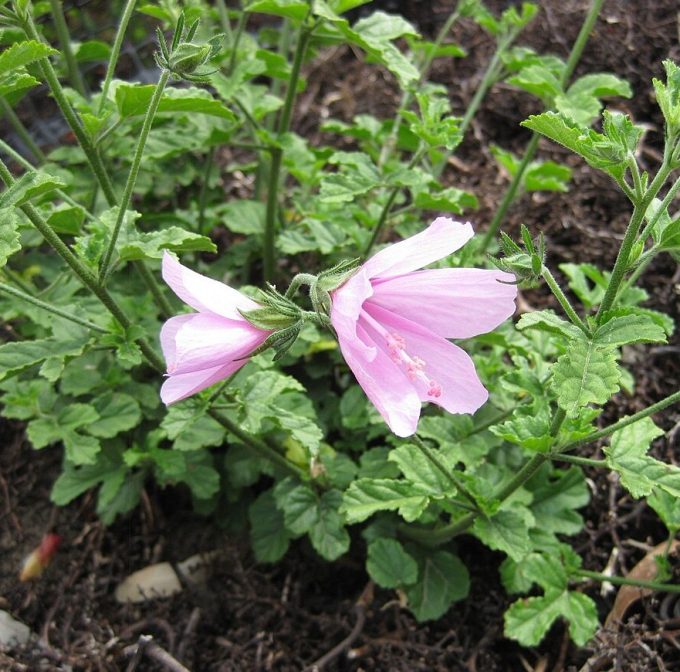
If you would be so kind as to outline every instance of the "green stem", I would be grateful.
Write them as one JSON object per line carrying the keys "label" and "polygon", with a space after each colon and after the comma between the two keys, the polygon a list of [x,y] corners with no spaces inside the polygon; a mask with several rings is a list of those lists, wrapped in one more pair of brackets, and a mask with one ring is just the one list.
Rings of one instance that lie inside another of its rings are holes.
{"label": "green stem", "polygon": [[35,288],[22,279],[19,274],[13,271],[6,265],[5,265],[0,272],[6,276],[9,280],[22,290],[25,294],[31,295]]}
{"label": "green stem", "polygon": [[[38,61],[38,65],[54,99],[66,121],[77,139],[109,205],[114,206],[117,200],[111,181],[99,154],[91,142],[69,102],[66,97],[55,71],[47,57]],[[30,15],[23,26],[28,37],[37,41],[43,41],[38,33]]]}
{"label": "green stem", "polygon": [[242,430],[239,425],[233,422],[228,416],[213,408],[208,411],[210,415],[231,433],[249,447],[266,459],[302,480],[306,477],[304,470],[288,460],[283,456],[260,439]]}
{"label": "green stem", "polygon": [[105,334],[110,333],[107,329],[81,318],[33,296],[4,283],[0,283],[0,291],[32,304],[44,310],[64,318],[72,322],[92,330]]}
{"label": "green stem", "polygon": [[545,265],[542,268],[542,275],[544,279],[566,314],[569,318],[587,337],[591,336],[589,329],[575,311],[568,299],[557,282],[549,269]]}
{"label": "green stem", "polygon": [[600,324],[604,313],[610,309],[615,302],[618,291],[627,269],[630,252],[637,238],[640,227],[647,209],[672,170],[666,157],[664,157],[664,161],[658,172],[641,201],[636,204],[613,268],[608,286],[596,316],[596,322]]}
{"label": "green stem", "polygon": [[[390,190],[370,240],[364,251],[363,259],[366,259],[370,254],[374,246],[378,240],[384,228],[390,214],[393,205],[402,187],[396,186]],[[426,151],[421,147],[416,152],[411,159],[406,170],[413,168],[420,160]]]}
{"label": "green stem", "polygon": [[233,43],[233,36],[228,11],[225,0],[218,0],[216,2],[220,19],[222,30],[225,34],[228,42],[231,46]]}
{"label": "green stem", "polygon": [[[278,200],[281,177],[281,169],[283,154],[282,148],[278,147],[271,147],[271,162],[269,174],[265,221],[265,227],[263,241],[263,273],[265,282],[272,282],[274,277],[275,255],[275,238],[278,214]],[[289,130],[301,67],[314,27],[305,22],[300,29],[283,107],[277,128],[277,133],[279,137]]]}
{"label": "green stem", "polygon": [[[499,207],[481,242],[479,251],[482,255],[487,249],[491,241],[497,234],[503,222],[508,209],[513,201],[518,190],[523,181],[525,172],[533,159],[538,147],[540,136],[534,132],[510,185],[506,191]],[[593,0],[576,39],[573,45],[560,81],[562,88],[566,87],[580,58],[600,12],[604,0]]]}
{"label": "green stem", "polygon": [[551,459],[587,467],[603,468],[607,466],[607,461],[587,458],[574,455],[559,453],[551,454]]}
{"label": "green stem", "polygon": [[207,202],[208,186],[214,162],[215,151],[215,147],[211,146],[206,156],[205,161],[203,177],[200,189],[199,198],[198,232],[203,234],[203,227],[205,220],[205,211]]}
{"label": "green stem", "polygon": [[121,201],[118,205],[117,219],[101,263],[99,274],[100,282],[104,284],[109,273],[111,260],[126,212],[129,205],[143,155],[146,142],[166,85],[170,76],[170,71],[163,70],[150,102],[146,113]]}
{"label": "green stem", "polygon": [[624,577],[611,576],[602,573],[579,569],[574,572],[574,576],[590,579],[605,583],[606,582],[616,585],[628,585],[659,592],[680,593],[680,584],[672,584],[641,580]]}
{"label": "green stem", "polygon": [[655,226],[663,214],[668,208],[674,199],[680,188],[680,178],[678,178],[670,188],[653,216],[649,221],[642,231],[639,237],[642,241],[646,241]]}
{"label": "green stem", "polygon": [[136,4],[136,0],[128,0],[124,9],[112,48],[104,81],[102,86],[101,95],[98,108],[98,116],[102,116],[111,82],[113,78],[127,28]]}
{"label": "green stem", "polygon": [[72,49],[70,37],[67,24],[63,13],[63,9],[61,0],[49,0],[51,8],[52,17],[62,52],[65,58],[70,82],[74,89],[84,97],[87,97],[85,85]]}
{"label": "green stem", "polygon": [[411,438],[415,444],[432,464],[438,469],[457,491],[461,493],[472,505],[474,511],[479,512],[479,508],[476,500],[461,481],[457,478],[453,472],[443,464],[436,453],[415,433]]}
{"label": "green stem", "polygon": [[2,113],[11,126],[39,163],[45,163],[46,157],[7,101],[4,97],[0,97],[0,105]]}
{"label": "green stem", "polygon": [[527,146],[523,157],[514,175],[510,184],[504,194],[502,199],[486,232],[480,243],[478,251],[480,254],[484,254],[492,240],[497,234],[505,218],[506,213],[513,202],[518,191],[523,181],[524,173],[535,156],[539,143],[540,137],[538,133],[534,132]]}
{"label": "green stem", "polygon": [[306,285],[310,286],[317,280],[317,276],[306,273],[300,273],[295,275],[291,281],[289,286],[284,295],[287,298],[291,298],[298,290],[301,286]]}
{"label": "green stem", "polygon": [[249,13],[244,11],[241,11],[234,34],[233,40],[231,44],[231,52],[229,62],[227,68],[227,74],[232,75],[235,66],[238,47],[248,19]]}
{"label": "green stem", "polygon": [[606,437],[623,428],[662,410],[676,403],[680,403],[680,392],[679,390],[658,402],[630,416],[626,417],[611,425],[565,445],[560,448],[561,454],[575,449],[583,445],[591,443],[600,439]]}
{"label": "green stem", "polygon": [[[45,239],[62,258],[86,287],[90,289],[124,329],[129,329],[133,324],[104,287],[99,285],[95,276],[70,250],[32,204],[27,203],[19,207]],[[141,338],[136,341],[142,352],[153,366],[161,370],[165,369],[163,361],[146,340]],[[0,178],[9,189],[15,184],[15,180],[5,164],[0,159]]]}
{"label": "green stem", "polygon": [[154,301],[160,310],[162,317],[167,319],[175,312],[166,297],[163,293],[154,275],[143,260],[137,260],[133,262],[133,266],[144,282],[149,290]]}
{"label": "green stem", "polygon": [[549,431],[550,436],[554,438],[558,435],[560,428],[566,417],[566,413],[562,408],[558,408],[553,416]]}

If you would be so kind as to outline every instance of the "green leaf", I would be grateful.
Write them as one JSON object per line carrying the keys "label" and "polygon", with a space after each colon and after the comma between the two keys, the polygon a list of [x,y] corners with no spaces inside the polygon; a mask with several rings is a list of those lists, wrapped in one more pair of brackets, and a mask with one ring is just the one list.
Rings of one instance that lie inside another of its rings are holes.
{"label": "green leaf", "polygon": [[376,538],[369,543],[366,564],[366,568],[369,575],[376,584],[384,588],[397,588],[414,584],[418,578],[418,565],[415,559],[407,553],[398,540],[385,538]]}
{"label": "green leaf", "polygon": [[[390,452],[388,460],[397,464],[400,470],[406,479],[433,497],[442,497],[454,495],[456,491],[447,477],[436,467],[430,461],[417,446],[410,444],[403,444]],[[439,458],[443,465],[448,466],[444,455],[440,453]],[[436,449],[432,448],[433,453],[438,453]]]}
{"label": "green leaf", "polygon": [[246,4],[242,11],[248,12],[269,14],[286,18],[296,21],[301,21],[308,15],[310,7],[306,0],[253,0]]}
{"label": "green leaf", "polygon": [[601,346],[585,341],[572,341],[565,354],[560,357],[553,368],[552,387],[557,396],[558,405],[566,412],[568,417],[573,418],[577,417],[581,408],[591,403],[604,404],[619,389],[620,371],[616,361],[616,352],[614,348]]}
{"label": "green leaf", "polygon": [[[169,87],[165,89],[158,108],[158,113],[169,112],[200,114],[214,116],[232,121],[236,120],[235,114],[220,101],[214,99],[207,90],[191,87],[182,89]],[[124,119],[145,114],[157,85],[130,84],[118,80],[111,83],[111,94],[114,98],[119,115]]]}
{"label": "green leaf", "polygon": [[586,595],[576,592],[551,590],[546,592],[544,596],[521,599],[513,603],[505,614],[505,634],[525,646],[536,646],[543,638],[555,620],[561,617],[569,620],[569,632],[572,639],[578,646],[584,646],[594,635],[599,625],[596,606],[593,600]]}
{"label": "green leaf", "polygon": [[380,184],[381,179],[376,167],[368,155],[360,152],[336,152],[329,157],[328,163],[340,166],[338,172],[324,175],[321,182],[320,191],[320,198],[322,202],[336,204],[352,202],[358,196],[366,193]]}
{"label": "green leaf", "polygon": [[67,204],[61,204],[53,209],[49,215],[47,220],[49,225],[57,232],[75,236],[79,233],[85,217],[85,211],[80,206],[71,206]]}
{"label": "green leaf", "polygon": [[478,206],[478,200],[474,195],[454,187],[448,187],[438,191],[431,188],[426,191],[418,191],[415,195],[414,201],[417,208],[428,210],[433,210],[439,212],[452,212],[456,214],[461,214],[467,209],[476,209]]}
{"label": "green leaf", "polygon": [[264,230],[265,212],[265,204],[259,201],[244,199],[232,201],[224,205],[220,212],[220,219],[227,228],[232,232],[247,235],[262,235]]}
{"label": "green leaf", "polygon": [[275,563],[285,555],[290,543],[290,536],[284,524],[283,513],[277,508],[272,489],[263,493],[250,505],[248,513],[250,524],[250,533],[251,545],[257,562]]}
{"label": "green leaf", "polygon": [[362,478],[353,482],[344,494],[343,503],[341,509],[346,516],[349,523],[356,523],[365,520],[373,514],[379,511],[397,511],[408,522],[412,522],[420,516],[429,502],[427,492],[415,485],[402,481],[387,479]]}
{"label": "green leaf", "polygon": [[555,100],[555,106],[558,111],[578,124],[584,126],[589,126],[599,115],[603,106],[600,98],[613,96],[632,97],[632,91],[629,84],[625,81],[609,73],[593,73],[584,76],[575,81],[569,88],[566,94],[557,96]]}
{"label": "green leaf", "polygon": [[330,490],[322,495],[318,509],[318,518],[309,531],[309,537],[313,547],[323,558],[329,561],[334,561],[349,550],[350,538],[345,526],[344,520],[338,511],[342,501],[342,494],[336,490]]}
{"label": "green leaf", "polygon": [[45,43],[32,40],[18,42],[5,49],[0,55],[0,76],[13,73],[19,68],[30,64],[43,58],[59,53],[58,51],[50,47]]}
{"label": "green leaf", "polygon": [[135,260],[147,258],[156,259],[161,259],[165,249],[174,252],[216,252],[217,248],[209,238],[176,226],[171,226],[161,230],[145,233],[137,233],[129,230],[126,240],[118,242],[118,252],[122,261]]}
{"label": "green leaf", "polygon": [[17,180],[13,186],[0,194],[0,213],[4,209],[12,206],[19,207],[33,199],[44,195],[67,185],[61,178],[51,175],[44,171],[30,171],[25,173]]}
{"label": "green leaf", "polygon": [[446,551],[429,551],[425,553],[420,553],[417,558],[419,579],[416,583],[407,587],[406,591],[409,607],[419,622],[436,619],[444,615],[453,602],[464,599],[469,593],[470,580],[468,570],[458,557]]}
{"label": "green leaf", "polygon": [[530,506],[530,510],[535,519],[535,527],[542,531],[558,534],[576,534],[583,529],[583,520],[577,510],[587,504],[591,498],[582,470],[575,466],[565,471],[546,469],[544,478],[534,477],[530,483],[530,490],[533,496]]}
{"label": "green leaf", "polygon": [[198,400],[185,400],[183,403],[171,406],[161,424],[161,428],[165,431],[169,439],[174,440],[173,446],[176,450],[185,451],[191,451],[203,448],[220,445],[224,441],[225,430],[220,424],[206,413],[207,409],[204,403]]}
{"label": "green leaf", "polygon": [[579,340],[584,338],[584,334],[578,327],[558,316],[550,309],[546,310],[535,311],[522,314],[516,326],[518,330],[530,329],[534,329],[563,336],[569,339],[575,339]]}
{"label": "green leaf", "polygon": [[619,474],[622,485],[636,498],[650,495],[655,488],[661,489],[675,497],[680,497],[680,468],[674,465],[664,463],[648,455],[647,452],[652,441],[664,433],[650,418],[645,418],[613,433],[609,447],[604,449],[608,466]]}
{"label": "green leaf", "polygon": [[77,467],[68,461],[64,463],[63,470],[54,485],[50,497],[51,501],[60,506],[64,506],[88,490],[100,484],[109,481],[118,482],[128,474],[128,469],[117,456],[113,456],[104,451],[98,458],[95,464]]}
{"label": "green leaf", "polygon": [[20,237],[17,229],[19,222],[18,214],[14,208],[4,208],[0,210],[0,268],[6,265],[8,258],[14,253],[21,249]]}
{"label": "green leaf", "polygon": [[666,342],[666,330],[649,315],[641,314],[614,315],[609,316],[605,313],[603,324],[593,333],[593,340],[596,345],[620,346],[632,343],[645,342]]}
{"label": "green leaf", "polygon": [[669,131],[676,134],[680,128],[680,68],[670,60],[665,60],[663,63],[666,73],[666,84],[656,79],[652,79],[655,90],[658,104],[663,114]]}
{"label": "green leaf", "polygon": [[77,62],[108,61],[111,55],[111,47],[105,42],[98,40],[88,40],[77,45],[73,52]]}
{"label": "green leaf", "polygon": [[671,534],[674,536],[680,528],[680,504],[678,497],[660,488],[656,488],[647,498],[647,502],[650,507],[655,510]]}
{"label": "green leaf", "polygon": [[141,410],[138,402],[131,396],[121,393],[108,392],[94,399],[93,405],[100,418],[87,427],[87,433],[100,438],[111,438],[122,432],[136,427],[141,418]]}
{"label": "green leaf", "polygon": [[540,64],[531,64],[521,69],[517,74],[512,76],[507,79],[508,83],[521,89],[537,97],[544,102],[547,106],[551,106],[554,99],[562,93],[562,87],[559,79],[552,69]]}
{"label": "green leaf", "polygon": [[308,532],[319,519],[318,498],[312,488],[305,484],[297,483],[295,479],[289,477],[278,483],[273,492],[277,507],[282,511],[286,528],[295,536],[299,536]]}
{"label": "green leaf", "polygon": [[489,431],[505,440],[523,447],[530,451],[543,452],[549,451],[554,442],[554,438],[550,435],[550,417],[544,406],[537,409],[526,407],[520,407],[511,418],[502,424],[491,427]]}
{"label": "green leaf", "polygon": [[524,517],[513,511],[501,511],[490,517],[476,517],[472,531],[489,548],[505,552],[514,560],[518,561],[531,551],[531,544],[529,538],[527,525]]}
{"label": "green leaf", "polygon": [[11,342],[0,345],[0,380],[34,365],[42,362],[51,357],[59,357],[76,356],[82,353],[88,339],[61,340],[53,339],[36,339],[32,340]]}

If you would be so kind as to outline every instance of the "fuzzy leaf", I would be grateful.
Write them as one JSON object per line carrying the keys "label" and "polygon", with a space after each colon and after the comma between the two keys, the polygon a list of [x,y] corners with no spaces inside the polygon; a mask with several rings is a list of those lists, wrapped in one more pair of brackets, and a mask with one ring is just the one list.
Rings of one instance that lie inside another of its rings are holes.
{"label": "fuzzy leaf", "polygon": [[584,334],[580,329],[571,323],[558,316],[551,310],[541,310],[523,314],[516,325],[518,330],[530,329],[534,329],[560,335],[570,339],[584,339]]}
{"label": "fuzzy leaf", "polygon": [[572,341],[565,354],[560,357],[553,368],[552,386],[557,396],[558,405],[566,412],[568,417],[576,418],[581,408],[591,403],[604,404],[619,388],[620,372],[616,360],[616,353],[613,348],[599,346],[587,341]]}
{"label": "fuzzy leaf", "polygon": [[31,366],[42,362],[51,357],[60,356],[58,357],[76,356],[83,352],[87,340],[79,339],[64,341],[53,339],[36,339],[32,340],[11,342],[0,345],[0,380],[19,372]]}
{"label": "fuzzy leaf", "polygon": [[21,249],[20,238],[17,230],[19,219],[15,209],[13,208],[4,208],[0,210],[0,268],[6,265],[8,257]]}
{"label": "fuzzy leaf", "polygon": [[141,419],[141,410],[139,404],[134,398],[126,394],[109,392],[94,399],[93,405],[99,416],[98,420],[90,424],[87,428],[87,433],[100,438],[112,438],[121,432],[134,428]]}
{"label": "fuzzy leaf", "polygon": [[323,558],[329,561],[334,561],[346,552],[350,545],[350,538],[345,526],[344,520],[338,511],[342,501],[342,494],[335,489],[324,493],[319,502],[317,519],[310,529],[308,534],[313,547]]}
{"label": "fuzzy leaf", "polygon": [[379,511],[397,511],[408,522],[412,522],[420,516],[427,505],[429,500],[427,491],[417,486],[407,482],[388,479],[361,478],[353,482],[344,494],[341,510],[345,513],[348,523],[356,523],[365,520],[373,514]]}
{"label": "fuzzy leaf", "polygon": [[513,511],[501,511],[490,517],[477,517],[472,529],[474,534],[486,545],[490,548],[504,552],[517,561],[521,560],[525,555],[531,551],[531,544],[529,538],[527,525],[524,517]]}
{"label": "fuzzy leaf", "polygon": [[415,559],[405,551],[400,542],[395,539],[377,538],[369,543],[366,563],[366,567],[369,575],[376,584],[384,588],[397,588],[414,584],[418,578],[418,565]]}
{"label": "fuzzy leaf", "polygon": [[263,493],[250,505],[248,515],[251,527],[250,536],[253,552],[258,562],[274,563],[281,559],[286,552],[290,542],[290,536],[284,524],[283,513],[277,508],[272,489]]}
{"label": "fuzzy leaf", "polygon": [[[396,463],[402,473],[407,480],[421,488],[434,497],[441,497],[454,495],[456,490],[441,470],[434,466],[418,447],[412,444],[403,444],[391,451],[388,457],[388,461]],[[446,466],[446,459],[440,452],[439,456],[442,463]],[[433,452],[439,452],[433,448]]]}
{"label": "fuzzy leaf", "polygon": [[50,47],[45,43],[32,40],[18,42],[5,49],[0,55],[0,76],[13,73],[19,68],[30,64],[36,61],[58,53],[58,51]]}
{"label": "fuzzy leaf", "polygon": [[595,344],[619,347],[626,344],[642,342],[666,342],[666,332],[662,326],[650,316],[643,314],[628,314],[630,315],[613,316],[602,324],[594,333],[593,340]]}

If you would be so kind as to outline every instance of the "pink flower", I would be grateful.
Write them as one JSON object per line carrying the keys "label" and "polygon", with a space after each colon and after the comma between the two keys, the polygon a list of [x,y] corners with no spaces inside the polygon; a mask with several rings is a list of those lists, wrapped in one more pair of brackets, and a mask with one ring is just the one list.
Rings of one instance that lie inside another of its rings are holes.
{"label": "pink flower", "polygon": [[516,286],[500,282],[514,282],[514,276],[498,270],[454,268],[415,271],[421,267],[447,256],[464,245],[474,234],[471,226],[440,216],[423,232],[383,249],[368,260],[348,281],[332,292],[331,321],[337,333],[342,354],[366,394],[395,434],[403,437],[415,434],[423,400],[434,403],[453,413],[473,413],[488,399],[488,393],[479,380],[471,358],[459,347],[449,342],[447,338],[467,338],[491,331],[515,312]]}
{"label": "pink flower", "polygon": [[263,343],[271,332],[257,328],[244,319],[238,309],[246,311],[261,307],[257,303],[229,286],[201,275],[183,266],[167,251],[163,256],[162,271],[163,278],[179,298],[199,312],[172,317],[163,325],[160,336],[161,344],[166,361],[168,378],[161,387],[161,399],[167,405],[190,396],[231,375],[245,364],[249,355]]}

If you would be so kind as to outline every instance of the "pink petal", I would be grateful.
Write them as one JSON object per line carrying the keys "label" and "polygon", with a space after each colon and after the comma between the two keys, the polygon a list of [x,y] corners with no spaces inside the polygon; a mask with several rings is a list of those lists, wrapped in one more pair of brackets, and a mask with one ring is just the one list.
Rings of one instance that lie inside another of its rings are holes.
{"label": "pink petal", "polygon": [[164,404],[169,405],[188,397],[200,391],[229,376],[246,364],[248,359],[233,361],[221,366],[217,366],[209,369],[187,373],[172,375],[167,378],[161,388],[160,395]]}
{"label": "pink petal", "polygon": [[[179,316],[168,321],[170,325],[162,330],[162,342],[168,365],[168,372],[173,375],[203,370],[218,366],[222,366],[232,361],[245,357],[262,344],[270,332],[258,329],[241,318],[237,321],[220,317],[211,313],[195,313],[188,316]],[[174,346],[168,347],[167,342],[174,338]]]}
{"label": "pink petal", "polygon": [[438,217],[426,230],[381,250],[372,257],[363,265],[363,269],[369,278],[384,277],[399,275],[419,269],[431,263],[449,255],[464,245],[474,234],[470,223],[463,224],[446,217]]}
{"label": "pink petal", "polygon": [[[419,379],[412,383],[422,401],[428,401],[439,405],[452,413],[473,413],[487,401],[488,394],[478,377],[471,359],[462,349],[418,324],[377,306],[365,305],[365,311],[391,333],[396,333],[404,339],[405,343],[404,349],[411,358],[417,357],[424,361],[423,373],[441,388],[441,396],[429,396],[427,383]],[[387,345],[384,339],[376,337],[376,343],[384,355],[387,351]]]}
{"label": "pink petal", "polygon": [[[374,405],[390,428],[397,436],[404,437],[414,434],[416,430],[421,407],[416,391],[403,373],[382,350],[375,348],[375,357],[370,362],[366,359],[361,349],[357,347],[357,338],[345,338],[338,333],[341,352],[360,385],[369,399]],[[364,341],[369,343],[370,339],[360,322],[356,327],[357,335]]]}
{"label": "pink petal", "polygon": [[243,319],[237,309],[250,310],[260,307],[255,302],[241,293],[225,284],[206,277],[193,271],[179,263],[173,255],[165,251],[162,262],[162,275],[164,280],[183,301],[196,310],[201,311],[208,311],[221,316],[238,320]]}
{"label": "pink petal", "polygon": [[372,287],[363,267],[340,287],[332,293],[331,322],[339,338],[349,342],[354,342],[354,349],[361,353],[364,359],[370,361],[376,356],[375,346],[363,344],[357,337],[357,324],[363,303],[372,293]]}
{"label": "pink petal", "polygon": [[161,329],[160,336],[161,347],[166,361],[166,365],[168,369],[175,368],[176,364],[176,348],[175,337],[182,325],[193,318],[196,314],[183,314],[169,319],[164,323]]}
{"label": "pink petal", "polygon": [[515,312],[516,285],[507,283],[516,280],[513,275],[497,270],[471,269],[462,268],[458,269],[437,269],[421,271],[384,279],[378,279],[373,282],[373,293],[367,304],[379,306],[419,324],[440,336],[448,338],[467,338],[492,331]]}

